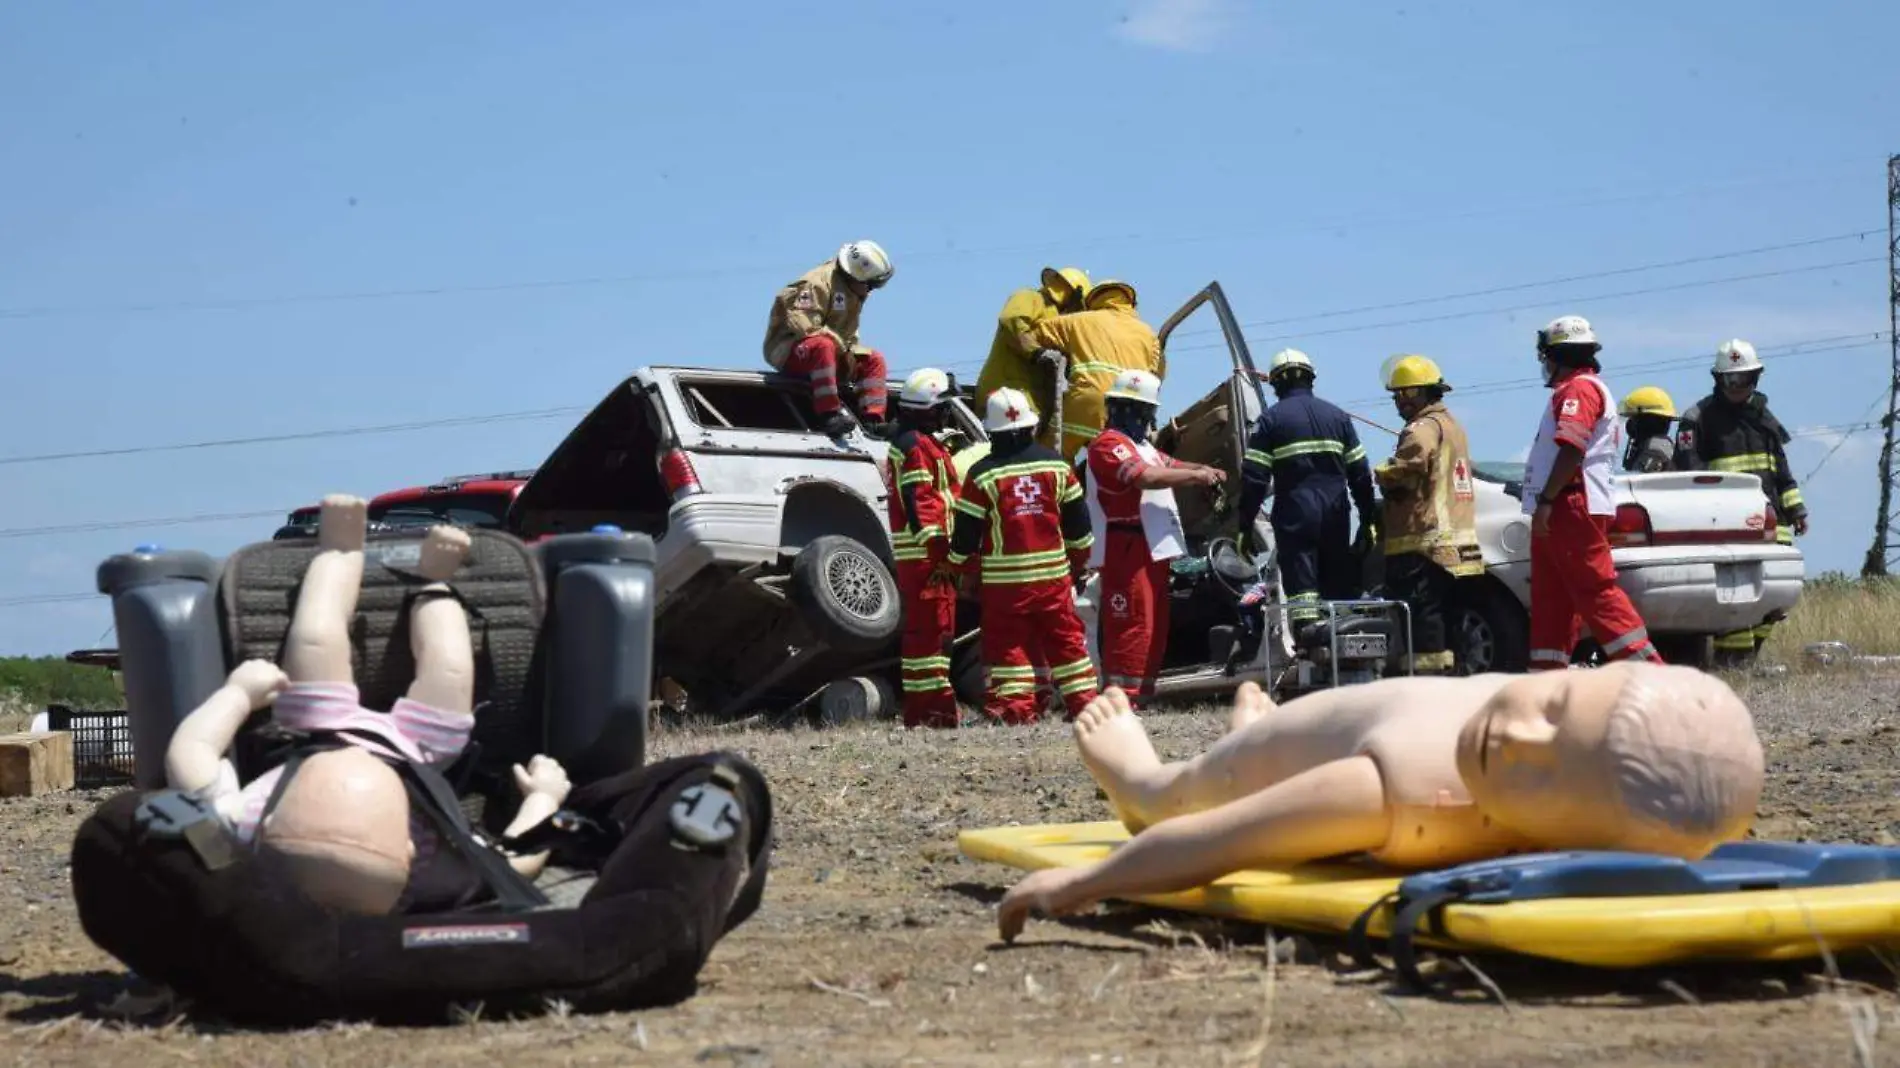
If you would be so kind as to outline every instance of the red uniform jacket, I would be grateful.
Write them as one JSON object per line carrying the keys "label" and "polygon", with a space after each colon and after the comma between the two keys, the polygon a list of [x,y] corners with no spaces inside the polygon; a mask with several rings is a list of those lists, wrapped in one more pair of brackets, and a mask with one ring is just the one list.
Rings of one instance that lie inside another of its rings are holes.
{"label": "red uniform jacket", "polygon": [[1071,469],[1054,450],[1036,443],[1008,456],[987,455],[970,470],[957,501],[949,561],[957,567],[979,555],[984,586],[1052,581],[1066,582],[1085,567],[1094,539],[1081,489]]}
{"label": "red uniform jacket", "polygon": [[902,569],[906,563],[933,567],[948,558],[951,515],[958,493],[950,454],[930,435],[907,429],[890,439],[887,477],[888,513],[894,558]]}

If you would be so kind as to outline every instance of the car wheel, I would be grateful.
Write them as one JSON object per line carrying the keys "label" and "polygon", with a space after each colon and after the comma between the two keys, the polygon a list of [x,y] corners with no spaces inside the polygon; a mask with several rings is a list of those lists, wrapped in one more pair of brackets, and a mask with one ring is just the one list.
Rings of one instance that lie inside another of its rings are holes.
{"label": "car wheel", "polygon": [[967,707],[981,708],[985,705],[987,677],[981,653],[981,638],[976,638],[955,649],[951,657],[950,674],[952,688],[958,701]]}
{"label": "car wheel", "polygon": [[792,563],[789,595],[806,619],[827,643],[844,652],[868,652],[881,648],[897,635],[901,622],[899,596],[894,577],[876,554],[859,541],[841,535],[827,535],[816,538],[801,550]]}
{"label": "car wheel", "polygon": [[1498,672],[1509,673],[1522,672],[1528,668],[1528,613],[1506,591],[1492,583],[1485,583],[1457,602],[1453,612],[1453,638],[1462,670],[1469,675]]}

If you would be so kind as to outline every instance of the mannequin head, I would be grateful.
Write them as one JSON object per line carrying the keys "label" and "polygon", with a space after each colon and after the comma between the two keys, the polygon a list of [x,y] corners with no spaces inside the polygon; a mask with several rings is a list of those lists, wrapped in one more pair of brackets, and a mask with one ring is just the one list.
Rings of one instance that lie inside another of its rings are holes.
{"label": "mannequin head", "polygon": [[1748,709],[1722,680],[1687,667],[1622,662],[1591,669],[1535,672],[1509,682],[1469,719],[1458,738],[1458,767],[1475,803],[1496,821],[1553,849],[1619,849],[1699,859],[1721,842],[1742,838],[1751,824],[1762,789],[1764,770],[1762,749]]}
{"label": "mannequin head", "polygon": [[396,771],[363,749],[352,747],[311,755],[296,769],[277,804],[258,829],[258,851],[282,866],[294,883],[315,902],[328,908],[351,913],[386,914],[394,908],[407,883],[414,848],[409,833],[409,805],[406,791]]}

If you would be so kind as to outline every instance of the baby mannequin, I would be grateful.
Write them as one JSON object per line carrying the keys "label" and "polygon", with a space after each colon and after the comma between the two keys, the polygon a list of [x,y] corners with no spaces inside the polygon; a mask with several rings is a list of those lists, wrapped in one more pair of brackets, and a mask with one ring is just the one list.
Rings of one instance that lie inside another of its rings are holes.
{"label": "baby mannequin", "polygon": [[1192,760],[1163,764],[1121,690],[1109,688],[1078,715],[1073,728],[1081,756],[1133,838],[1097,863],[1035,872],[1011,889],[998,907],[1001,936],[1014,940],[1031,912],[1061,916],[1107,898],[1193,889],[1245,868],[1281,867],[1358,853],[1394,869],[1437,868],[1519,852],[1574,849],[1625,850],[1700,859],[1721,842],[1744,836],[1752,821],[1765,776],[1762,749],[1748,709],[1722,680],[1687,667],[1621,662],[1586,670],[1446,678],[1406,677],[1323,691],[1277,706],[1251,681],[1237,691],[1228,735]]}
{"label": "baby mannequin", "polygon": [[[295,729],[348,729],[372,736],[406,759],[439,767],[453,762],[467,744],[472,727],[474,664],[467,616],[446,585],[472,547],[469,534],[452,526],[435,526],[425,534],[416,571],[426,580],[411,610],[411,643],[417,674],[406,694],[387,714],[361,708],[352,671],[349,631],[364,574],[367,503],[360,498],[334,494],[321,501],[317,553],[306,570],[285,644],[283,668],[263,660],[248,660],[178,726],[166,754],[167,779],[174,788],[208,802],[240,841],[280,862],[298,887],[320,904],[352,913],[384,914],[398,906],[417,855],[438,847],[433,826],[412,814],[402,778],[362,745],[310,755],[299,767],[268,817],[259,819],[284,769],[277,767],[240,788],[234,766],[224,755],[249,714],[271,704],[274,721]],[[539,755],[514,773],[525,799],[506,834],[517,834],[559,810],[570,786],[559,763]],[[529,879],[538,874],[548,854],[508,858]]]}

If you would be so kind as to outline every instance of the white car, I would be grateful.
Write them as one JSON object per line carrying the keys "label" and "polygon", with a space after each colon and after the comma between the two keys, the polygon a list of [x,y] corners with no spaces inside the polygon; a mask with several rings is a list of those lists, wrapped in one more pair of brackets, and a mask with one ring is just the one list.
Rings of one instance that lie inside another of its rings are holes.
{"label": "white car", "polygon": [[[1800,550],[1776,541],[1774,511],[1754,475],[1702,471],[1617,476],[1618,509],[1610,533],[1620,586],[1630,595],[1661,655],[1670,661],[1709,666],[1713,636],[1757,624],[1790,611],[1802,592],[1805,568]],[[1231,668],[1222,654],[1226,639],[1208,639],[1209,624],[1231,608],[1235,588],[1252,578],[1233,547],[1244,440],[1268,402],[1244,339],[1218,283],[1211,283],[1159,328],[1163,345],[1184,320],[1204,306],[1213,309],[1235,368],[1228,380],[1168,420],[1156,433],[1157,446],[1177,456],[1223,467],[1230,487],[1223,493],[1188,487],[1175,491],[1192,549],[1203,561],[1175,580],[1169,650],[1158,689],[1163,697],[1206,696],[1232,688],[1242,678],[1278,674],[1297,651],[1283,629],[1269,636],[1254,655]],[[1530,581],[1529,520],[1520,503],[1523,464],[1475,462],[1478,485],[1477,525],[1486,574],[1461,581],[1451,641],[1461,672],[1522,671],[1528,666]],[[1093,636],[1098,585],[1093,578],[1078,597],[1078,607]],[[1366,560],[1368,598],[1378,599],[1382,560],[1375,552]],[[1255,523],[1257,541],[1272,546],[1265,506]],[[1276,586],[1271,547],[1258,561],[1260,575]],[[1588,633],[1578,652],[1588,655]]]}

